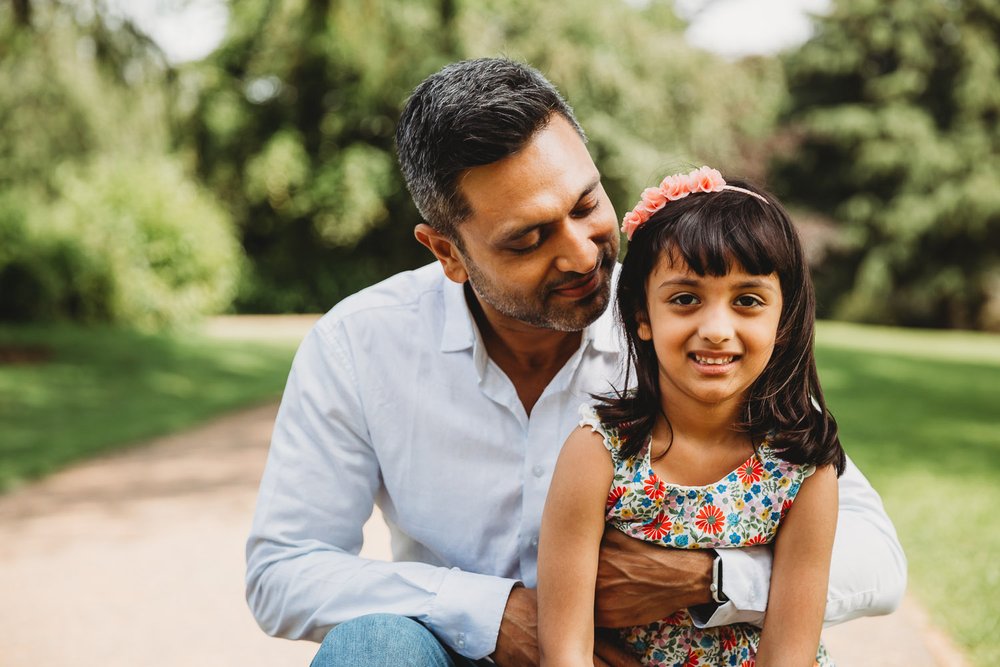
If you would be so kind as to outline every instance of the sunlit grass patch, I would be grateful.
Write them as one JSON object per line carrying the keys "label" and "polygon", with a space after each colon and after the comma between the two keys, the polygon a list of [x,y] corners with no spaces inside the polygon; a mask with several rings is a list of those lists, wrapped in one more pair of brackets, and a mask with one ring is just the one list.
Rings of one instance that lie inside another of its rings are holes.
{"label": "sunlit grass patch", "polygon": [[253,342],[221,340],[189,335],[148,335],[122,330],[61,325],[45,327],[0,327],[0,420],[0,491],[20,481],[40,477],[72,462],[148,438],[184,428],[231,409],[278,397],[283,387],[295,347],[293,341]]}

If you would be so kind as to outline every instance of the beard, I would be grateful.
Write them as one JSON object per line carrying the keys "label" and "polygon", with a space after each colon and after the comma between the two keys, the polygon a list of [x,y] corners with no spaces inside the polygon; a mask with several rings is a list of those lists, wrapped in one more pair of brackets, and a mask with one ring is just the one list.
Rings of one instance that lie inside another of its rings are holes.
{"label": "beard", "polygon": [[571,273],[560,279],[546,284],[531,293],[517,292],[507,286],[500,280],[490,280],[474,263],[467,261],[465,266],[470,286],[477,297],[504,316],[535,327],[565,332],[573,332],[583,330],[597,319],[604,311],[610,302],[611,280],[616,254],[609,248],[605,248],[596,267],[600,284],[589,294],[578,299],[570,300],[559,298],[553,291],[582,278],[585,274]]}

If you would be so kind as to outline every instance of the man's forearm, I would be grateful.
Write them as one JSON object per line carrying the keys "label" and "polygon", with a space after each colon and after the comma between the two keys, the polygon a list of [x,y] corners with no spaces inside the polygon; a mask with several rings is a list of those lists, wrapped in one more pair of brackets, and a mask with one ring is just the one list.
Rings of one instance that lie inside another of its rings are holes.
{"label": "man's forearm", "polygon": [[602,543],[596,590],[596,625],[603,627],[624,627],[649,623],[670,615],[678,610],[710,602],[711,571],[714,555],[711,551],[674,549],[665,548],[628,537],[609,527]]}

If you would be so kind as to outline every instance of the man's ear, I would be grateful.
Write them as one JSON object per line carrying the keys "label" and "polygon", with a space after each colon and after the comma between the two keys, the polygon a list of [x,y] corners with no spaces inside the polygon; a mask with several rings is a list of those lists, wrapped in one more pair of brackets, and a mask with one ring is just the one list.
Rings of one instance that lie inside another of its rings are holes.
{"label": "man's ear", "polygon": [[652,333],[647,312],[645,310],[641,310],[636,313],[637,329],[637,333],[639,338],[644,341],[650,341],[652,338]]}
{"label": "man's ear", "polygon": [[459,252],[456,244],[452,240],[435,230],[426,223],[419,223],[414,230],[414,234],[417,240],[431,251],[441,264],[447,277],[454,282],[461,284],[469,279],[464,264],[464,260]]}

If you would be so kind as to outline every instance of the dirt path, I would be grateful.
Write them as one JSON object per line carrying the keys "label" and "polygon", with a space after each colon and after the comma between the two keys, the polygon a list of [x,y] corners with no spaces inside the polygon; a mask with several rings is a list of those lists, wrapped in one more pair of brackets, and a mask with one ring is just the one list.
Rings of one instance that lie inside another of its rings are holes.
{"label": "dirt path", "polygon": [[[276,407],[272,404],[233,414],[196,429],[86,463],[0,497],[0,664],[4,667],[43,667],[69,665],[81,667],[194,667],[308,665],[316,645],[269,638],[257,628],[243,600],[243,551]],[[950,667],[963,664],[952,656],[946,639],[930,627],[921,608],[910,599],[892,616],[850,622],[824,634],[839,667]],[[387,530],[375,520],[366,529],[365,555],[378,559],[388,555]]]}

